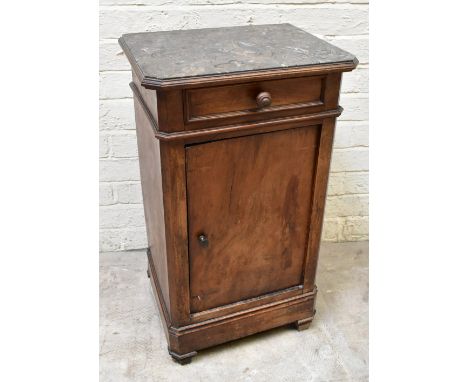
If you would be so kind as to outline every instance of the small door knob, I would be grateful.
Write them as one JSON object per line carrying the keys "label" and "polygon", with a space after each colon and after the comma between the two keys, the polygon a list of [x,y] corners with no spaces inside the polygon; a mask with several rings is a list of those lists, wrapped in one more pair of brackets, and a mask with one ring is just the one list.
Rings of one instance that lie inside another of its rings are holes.
{"label": "small door knob", "polygon": [[268,92],[262,92],[257,95],[256,100],[258,107],[261,108],[270,106],[272,102],[271,94]]}
{"label": "small door knob", "polygon": [[198,240],[201,246],[206,247],[208,246],[209,242],[207,236],[205,234],[201,234],[198,236]]}

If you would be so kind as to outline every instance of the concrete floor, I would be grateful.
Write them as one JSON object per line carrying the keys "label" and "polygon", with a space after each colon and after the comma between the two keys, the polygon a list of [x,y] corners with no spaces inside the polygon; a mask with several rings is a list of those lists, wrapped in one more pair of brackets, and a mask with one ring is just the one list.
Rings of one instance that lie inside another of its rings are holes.
{"label": "concrete floor", "polygon": [[294,382],[309,381],[346,381],[359,382],[368,380],[368,242],[350,243],[324,243],[321,250],[317,283],[319,292],[316,306],[317,314],[310,328],[301,333],[290,327],[279,328],[199,352],[190,364],[183,366],[176,364],[168,354],[166,341],[146,273],[146,254],[142,251],[111,253],[101,253],[100,259],[100,382],[141,381],[204,381],[228,382],[241,381],[289,381]]}

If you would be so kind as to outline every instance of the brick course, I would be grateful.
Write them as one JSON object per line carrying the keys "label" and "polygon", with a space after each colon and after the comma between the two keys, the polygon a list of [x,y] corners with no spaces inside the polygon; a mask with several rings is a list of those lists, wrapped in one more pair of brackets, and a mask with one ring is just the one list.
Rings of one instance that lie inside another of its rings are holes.
{"label": "brick course", "polygon": [[369,71],[368,48],[368,1],[354,0],[296,0],[292,1],[272,0],[100,0],[100,105],[99,109],[100,135],[100,245],[101,251],[117,251],[143,248],[147,246],[139,174],[132,95],[128,84],[131,80],[130,66],[116,40],[121,34],[135,32],[289,22],[356,55],[360,62],[358,69],[344,75],[340,103],[345,109],[337,124],[323,233],[323,240],[334,242],[368,240],[368,83]]}

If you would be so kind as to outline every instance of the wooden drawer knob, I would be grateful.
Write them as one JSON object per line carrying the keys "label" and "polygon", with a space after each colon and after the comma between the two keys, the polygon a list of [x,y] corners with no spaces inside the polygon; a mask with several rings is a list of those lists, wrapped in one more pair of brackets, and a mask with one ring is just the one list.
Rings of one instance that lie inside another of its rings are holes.
{"label": "wooden drawer knob", "polygon": [[257,95],[256,100],[258,107],[261,108],[270,106],[272,102],[271,95],[269,92],[262,92]]}

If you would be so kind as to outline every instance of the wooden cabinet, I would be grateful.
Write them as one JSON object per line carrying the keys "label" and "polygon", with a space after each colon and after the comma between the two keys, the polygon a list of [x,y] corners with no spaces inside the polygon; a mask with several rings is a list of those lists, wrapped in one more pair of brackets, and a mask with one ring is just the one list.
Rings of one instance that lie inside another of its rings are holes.
{"label": "wooden cabinet", "polygon": [[358,62],[353,56],[289,24],[271,25],[132,34],[124,35],[119,41],[132,66],[134,100],[142,187],[148,239],[148,274],[159,307],[172,357],[182,363],[189,362],[198,350],[279,326],[294,323],[298,329],[306,328],[314,318],[316,292],[315,279],[335,121],[341,112],[338,102],[342,72],[354,69]]}

